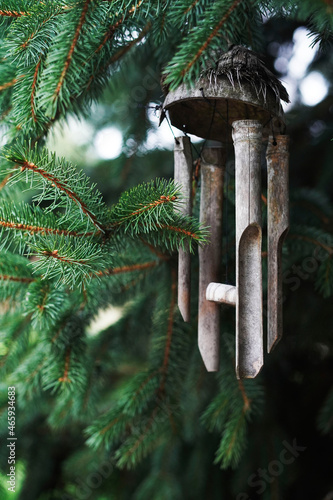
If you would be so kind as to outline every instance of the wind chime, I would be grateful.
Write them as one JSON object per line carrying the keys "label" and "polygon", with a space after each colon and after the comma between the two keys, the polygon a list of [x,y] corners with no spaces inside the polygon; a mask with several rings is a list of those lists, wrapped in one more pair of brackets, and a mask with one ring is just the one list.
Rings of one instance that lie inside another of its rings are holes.
{"label": "wind chime", "polygon": [[[289,102],[288,94],[282,84],[263,64],[255,53],[240,46],[235,46],[221,57],[212,68],[206,71],[192,89],[184,85],[168,93],[163,105],[163,113],[168,111],[171,124],[185,132],[186,136],[175,138],[174,160],[175,166],[175,180],[181,187],[184,198],[183,214],[191,215],[192,171],[193,165],[190,140],[186,135],[188,133],[207,139],[220,142],[219,147],[206,147],[201,153],[201,181],[200,222],[210,228],[210,243],[199,249],[199,283],[198,344],[207,371],[217,371],[219,367],[220,303],[236,306],[236,373],[238,378],[253,378],[258,374],[263,364],[263,332],[261,186],[261,163],[263,142],[268,139],[266,154],[268,195],[267,200],[268,234],[268,247],[267,348],[269,353],[282,336],[282,286],[281,259],[282,245],[289,225],[288,191],[288,137],[284,135],[285,127],[280,99]],[[226,160],[226,150],[220,143],[228,144],[232,139],[235,156],[236,207],[236,286],[220,283],[223,189]],[[178,306],[185,322],[190,320],[190,253],[179,249]]]}

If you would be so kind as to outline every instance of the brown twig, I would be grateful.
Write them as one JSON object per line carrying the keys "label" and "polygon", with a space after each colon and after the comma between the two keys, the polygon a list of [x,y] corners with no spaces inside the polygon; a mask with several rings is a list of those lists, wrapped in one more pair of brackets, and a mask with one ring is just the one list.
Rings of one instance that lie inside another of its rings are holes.
{"label": "brown twig", "polygon": [[193,58],[187,65],[181,73],[183,78],[200,57],[203,52],[205,51],[217,34],[223,25],[225,23],[232,13],[242,0],[235,0],[228,10],[210,34],[206,41],[202,45]]}
{"label": "brown twig", "polygon": [[41,253],[47,257],[51,257],[59,260],[66,263],[70,264],[74,264],[87,265],[89,261],[85,260],[79,260],[69,259],[58,254],[58,250],[48,251],[46,250]]}
{"label": "brown twig", "polygon": [[66,61],[56,88],[54,95],[54,100],[58,97],[65,78],[70,65],[72,61],[73,54],[79,38],[82,28],[83,27],[91,0],[86,0],[82,10],[78,25],[77,26],[71,46],[67,55]]}
{"label": "brown twig", "polygon": [[0,10],[0,16],[12,17],[16,17],[15,18],[27,15],[31,15],[28,12],[16,11]]}
{"label": "brown twig", "polygon": [[[97,235],[102,234],[99,232],[79,233],[75,231],[70,231],[63,229],[50,228],[39,226],[35,226],[26,224],[4,221],[0,220],[0,226],[11,229],[26,231],[31,233],[50,234],[54,234],[68,236],[84,237],[89,236]],[[1,183],[0,188],[1,190]]]}
{"label": "brown twig", "polygon": [[156,261],[149,261],[149,262],[138,264],[112,268],[114,269],[108,269],[103,271],[99,271],[95,276],[108,276],[125,273],[141,270],[150,268],[154,267],[159,263]]}
{"label": "brown twig", "polygon": [[31,97],[30,101],[31,105],[31,113],[34,121],[37,122],[37,119],[35,111],[35,94],[37,82],[38,73],[40,68],[42,59],[40,58],[36,66],[34,74],[32,87],[31,92]]}
{"label": "brown twig", "polygon": [[6,83],[2,85],[0,85],[0,91],[4,90],[13,86],[19,81],[19,79],[24,77],[26,75],[20,75],[19,77],[15,77],[14,79],[9,82]]}
{"label": "brown twig", "polygon": [[30,170],[39,174],[59,189],[63,191],[70,198],[77,204],[80,206],[83,213],[88,216],[92,223],[100,230],[104,232],[103,228],[98,222],[96,217],[87,207],[87,206],[73,190],[68,187],[65,182],[60,180],[54,175],[49,173],[43,169],[39,167],[33,163],[26,160],[20,161],[16,161],[16,163],[21,166],[21,171]]}
{"label": "brown twig", "polygon": [[34,279],[36,278],[22,277],[7,275],[1,275],[0,273],[0,280],[4,280],[16,282],[25,283],[30,283],[36,280]]}
{"label": "brown twig", "polygon": [[71,381],[68,376],[69,373],[70,363],[71,348],[69,347],[66,352],[65,363],[64,369],[64,373],[62,377],[59,377],[58,381],[61,382],[67,383],[71,383]]}
{"label": "brown twig", "polygon": [[238,382],[239,387],[243,400],[244,403],[243,408],[243,412],[246,413],[250,408],[250,401],[246,393],[244,386],[243,381],[239,379]]}

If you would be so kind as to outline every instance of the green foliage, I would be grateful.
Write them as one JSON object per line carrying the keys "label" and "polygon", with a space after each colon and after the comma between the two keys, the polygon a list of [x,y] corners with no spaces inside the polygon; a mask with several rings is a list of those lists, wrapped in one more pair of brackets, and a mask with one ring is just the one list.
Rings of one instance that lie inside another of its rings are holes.
{"label": "green foliage", "polygon": [[31,269],[28,268],[29,261],[25,258],[18,255],[7,252],[6,254],[0,253],[0,262],[1,284],[0,291],[1,301],[11,300],[19,302],[22,300],[27,292],[27,288],[34,279],[32,276]]}
{"label": "green foliage", "polygon": [[60,287],[52,287],[51,283],[40,279],[36,279],[30,283],[26,295],[26,300],[24,305],[25,313],[31,317],[32,326],[36,329],[43,330],[56,322],[62,310],[67,297],[66,290]]}
{"label": "green foliage", "polygon": [[[187,82],[193,82],[198,78],[201,71],[206,67],[207,63],[211,58],[212,51],[220,52],[227,50],[230,40],[237,44],[247,42],[243,35],[244,31],[244,24],[250,22],[251,18],[250,10],[252,10],[256,2],[252,2],[232,0],[225,0],[220,2],[213,2],[204,10],[198,20],[199,22],[187,33],[186,43],[182,45],[168,65],[165,70],[166,79],[165,83],[170,85],[171,89],[176,89],[185,77]],[[183,14],[185,18],[189,15],[186,8]],[[256,28],[254,21],[250,28],[254,31]],[[200,60],[201,65],[197,64]]]}
{"label": "green foliage", "polygon": [[[90,280],[92,276],[101,274],[114,266],[113,255],[126,245],[125,238],[143,238],[156,246],[161,246],[172,252],[187,241],[192,251],[194,242],[204,242],[206,233],[193,218],[181,216],[177,211],[179,200],[179,190],[172,181],[158,181],[139,186],[123,194],[117,204],[110,210],[104,205],[100,192],[89,181],[86,175],[64,160],[59,160],[44,149],[39,151],[37,145],[32,149],[28,146],[15,145],[4,148],[3,153],[7,161],[15,165],[15,170],[10,169],[6,188],[10,189],[15,184],[25,182],[35,194],[32,199],[34,204],[17,204],[4,200],[0,210],[2,218],[1,230],[4,234],[2,245],[7,247],[16,243],[21,252],[27,252],[35,257],[32,263],[35,272],[45,280],[54,280],[73,288]],[[43,211],[39,206],[47,201]]]}
{"label": "green foliage", "polygon": [[218,394],[212,401],[202,416],[202,421],[210,432],[217,431],[222,437],[216,453],[215,463],[220,464],[222,468],[237,467],[246,445],[247,424],[251,421],[253,415],[257,415],[262,405],[263,392],[261,386],[254,380],[247,380],[243,381],[237,380],[234,375],[234,368],[231,360],[233,345],[233,337],[225,337],[224,347],[229,353],[230,358],[223,358],[221,368],[219,374],[219,390]]}
{"label": "green foliage", "polygon": [[[181,83],[191,84],[229,44],[241,44],[271,55],[276,36],[287,44],[296,25],[304,24],[310,31],[310,40],[324,47],[332,40],[332,11],[326,1],[244,0],[109,1],[95,0],[4,0],[0,2],[0,122],[5,144],[0,159],[0,369],[3,382],[0,388],[1,438],[6,439],[7,384],[17,388],[18,426],[21,434],[20,455],[27,468],[20,499],[32,500],[63,497],[68,490],[75,499],[75,482],[80,470],[90,473],[87,464],[108,458],[115,467],[111,477],[89,493],[91,498],[216,499],[230,496],[230,477],[238,478],[236,497],[258,468],[277,459],[281,446],[270,449],[269,434],[299,436],[292,417],[299,407],[299,423],[309,408],[310,395],[320,398],[321,412],[315,415],[321,433],[332,433],[332,390],[328,387],[331,379],[325,363],[331,359],[331,313],[329,299],[333,293],[332,191],[329,186],[331,162],[323,136],[316,139],[329,159],[320,171],[306,146],[312,130],[299,128],[312,121],[301,106],[289,121],[295,152],[291,167],[307,170],[306,188],[296,189],[301,183],[296,174],[292,179],[291,228],[282,254],[286,286],[292,274],[302,286],[286,291],[287,312],[284,345],[270,356],[258,380],[237,381],[234,372],[234,340],[225,333],[235,329],[233,314],[223,309],[223,336],[220,373],[206,374],[197,350],[197,246],[209,242],[209,231],[197,221],[200,192],[199,179],[194,179],[194,217],[182,217],[180,188],[170,179],[172,159],[168,151],[148,151],[147,144],[149,117],[145,106],[158,107],[162,97],[158,81],[174,89]],[[94,119],[101,128],[112,122],[124,130],[124,152],[115,160],[79,168],[48,150],[45,143],[52,128],[72,115]],[[180,246],[192,252],[192,317],[186,326],[176,308],[176,253]],[[223,240],[223,268],[234,270],[234,179],[229,172],[225,196],[226,236]],[[117,306],[122,318],[102,326],[93,324],[109,306]],[[297,485],[297,466],[282,472]],[[274,476],[271,492],[284,491]],[[1,468],[6,469],[6,449],[0,451]],[[318,54],[329,69],[331,62],[329,55]],[[320,108],[312,120],[322,120]],[[311,494],[325,498],[327,490]],[[155,179],[162,172],[167,179]],[[309,314],[315,307],[319,316]],[[308,377],[302,366],[310,367]]]}

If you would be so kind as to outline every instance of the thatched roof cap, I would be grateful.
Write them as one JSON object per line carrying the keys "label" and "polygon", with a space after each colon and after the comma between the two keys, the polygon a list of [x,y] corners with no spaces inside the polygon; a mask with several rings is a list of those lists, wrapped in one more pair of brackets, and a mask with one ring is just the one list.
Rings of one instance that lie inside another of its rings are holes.
{"label": "thatched roof cap", "polygon": [[284,116],[280,100],[289,101],[288,93],[279,80],[264,65],[258,56],[253,52],[241,46],[234,46],[212,65],[203,71],[197,82],[191,88],[182,83],[175,91],[170,91],[167,95],[163,105],[163,111],[168,110],[171,122],[176,127],[183,131],[208,139],[223,141],[231,141],[231,126],[234,121],[245,119],[259,120],[263,125],[264,136],[271,134],[273,129],[280,134],[285,131]]}
{"label": "thatched roof cap", "polygon": [[282,100],[289,103],[289,96],[285,88],[275,75],[271,71],[267,69],[262,61],[256,53],[242,46],[234,45],[216,61],[215,65],[202,73],[202,76],[206,76],[210,79],[211,83],[216,82],[219,77],[227,76],[232,86],[241,86],[242,82],[246,81],[253,85],[257,92],[262,94],[265,99],[269,88],[275,95],[277,100]]}

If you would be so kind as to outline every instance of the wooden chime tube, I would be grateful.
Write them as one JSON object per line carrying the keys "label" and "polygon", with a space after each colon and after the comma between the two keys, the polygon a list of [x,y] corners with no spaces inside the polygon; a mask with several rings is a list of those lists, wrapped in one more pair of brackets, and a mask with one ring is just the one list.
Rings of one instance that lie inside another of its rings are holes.
{"label": "wooden chime tube", "polygon": [[289,157],[288,153],[289,137],[280,135],[274,138],[270,136],[266,153],[267,163],[268,189],[267,203],[268,219],[268,295],[267,308],[268,314],[267,347],[269,353],[280,339],[282,335],[282,272],[281,263],[283,242],[288,231],[289,225],[289,209],[288,186]]}
{"label": "wooden chime tube", "polygon": [[209,283],[220,280],[221,251],[222,241],[222,215],[223,193],[223,181],[225,166],[225,155],[223,149],[219,148],[207,148],[202,152],[201,171],[201,189],[200,212],[200,221],[204,226],[208,226],[210,230],[209,243],[199,248],[199,301],[198,324],[198,343],[200,352],[206,368],[210,372],[219,370],[220,318],[220,304],[206,300],[206,290]]}
{"label": "wooden chime tube", "polygon": [[[189,138],[187,136],[175,138],[174,155],[174,177],[175,183],[181,187],[181,191],[183,198],[180,208],[180,212],[184,215],[192,215],[192,171],[193,165],[192,160],[191,143]],[[190,296],[191,274],[191,265],[190,254],[188,249],[179,248],[178,259],[178,306],[184,321],[189,323],[190,319]]]}
{"label": "wooden chime tube", "polygon": [[235,155],[236,197],[236,284],[237,292],[236,315],[236,373],[238,378],[253,378],[258,374],[263,364],[263,331],[262,308],[262,282],[261,249],[262,234],[261,223],[261,171],[262,126],[258,120],[240,120],[234,122],[232,135],[234,143]]}

